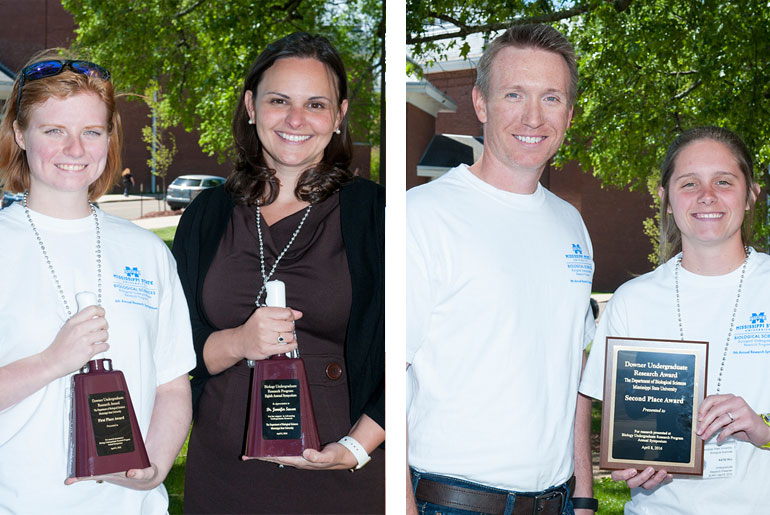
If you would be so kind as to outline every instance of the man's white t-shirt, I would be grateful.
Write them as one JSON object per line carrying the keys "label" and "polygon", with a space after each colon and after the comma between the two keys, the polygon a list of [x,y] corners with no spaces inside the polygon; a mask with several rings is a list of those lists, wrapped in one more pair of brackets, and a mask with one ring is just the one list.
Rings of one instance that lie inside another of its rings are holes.
{"label": "man's white t-shirt", "polygon": [[573,431],[576,399],[583,349],[592,336],[594,326],[589,306],[593,266],[591,242],[578,211],[539,185],[533,195],[520,195],[500,190],[474,176],[464,164],[433,182],[407,192],[406,270],[407,278],[407,392],[409,463],[418,470],[465,479],[504,489],[520,491],[538,491],[567,481],[573,472]]}

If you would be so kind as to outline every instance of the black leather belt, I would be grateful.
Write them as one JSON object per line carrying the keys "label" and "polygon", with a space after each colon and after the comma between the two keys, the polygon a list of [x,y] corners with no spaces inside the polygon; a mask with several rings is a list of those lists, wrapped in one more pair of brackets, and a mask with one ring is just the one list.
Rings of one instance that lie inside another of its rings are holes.
{"label": "black leather belt", "polygon": [[[433,481],[420,477],[415,494],[416,498],[421,501],[448,507],[497,515],[502,515],[505,511],[508,494],[476,490],[470,488]],[[563,511],[567,501],[567,488],[562,485],[537,494],[516,493],[512,515],[560,515]],[[570,491],[574,491],[575,479],[574,475],[566,484]]]}

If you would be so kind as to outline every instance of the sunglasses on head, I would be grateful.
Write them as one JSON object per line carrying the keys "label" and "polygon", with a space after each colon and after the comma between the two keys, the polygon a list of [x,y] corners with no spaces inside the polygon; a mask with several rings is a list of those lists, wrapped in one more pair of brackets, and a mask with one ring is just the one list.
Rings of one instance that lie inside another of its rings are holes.
{"label": "sunglasses on head", "polygon": [[17,117],[19,112],[23,86],[26,81],[32,81],[60,74],[65,68],[70,68],[73,72],[106,80],[111,78],[110,72],[106,69],[92,62],[81,60],[44,60],[32,64],[24,68],[20,73],[17,97]]}

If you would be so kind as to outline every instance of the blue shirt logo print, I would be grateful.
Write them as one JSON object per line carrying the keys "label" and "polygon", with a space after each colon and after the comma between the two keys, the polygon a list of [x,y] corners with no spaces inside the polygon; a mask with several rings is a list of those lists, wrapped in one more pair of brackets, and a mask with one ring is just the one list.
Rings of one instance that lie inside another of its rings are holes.
{"label": "blue shirt logo print", "polygon": [[584,253],[580,243],[572,243],[568,254],[565,254],[567,268],[571,273],[571,277],[570,282],[575,283],[579,283],[590,284],[593,273],[593,265],[590,255]]}
{"label": "blue shirt logo print", "polygon": [[121,273],[112,274],[113,281],[112,285],[115,296],[115,302],[121,304],[128,304],[145,307],[154,310],[158,309],[158,289],[155,283],[155,280],[146,278],[138,266],[124,265]]}

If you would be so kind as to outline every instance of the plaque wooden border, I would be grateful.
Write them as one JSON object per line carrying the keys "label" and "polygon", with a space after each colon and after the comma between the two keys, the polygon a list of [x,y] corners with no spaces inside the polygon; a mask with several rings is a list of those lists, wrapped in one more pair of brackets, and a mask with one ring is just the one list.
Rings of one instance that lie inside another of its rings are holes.
{"label": "plaque wooden border", "polygon": [[[668,472],[682,474],[703,475],[703,440],[695,433],[697,422],[697,414],[700,404],[705,397],[708,365],[708,342],[702,341],[667,340],[635,338],[626,338],[607,336],[606,342],[604,386],[602,409],[602,425],[600,445],[600,468],[609,470],[634,468],[640,470],[652,465],[656,470],[664,469]],[[692,417],[690,462],[684,465],[680,462],[633,460],[613,458],[610,450],[614,444],[613,431],[615,412],[615,392],[618,370],[616,358],[618,350],[646,351],[665,354],[686,354],[695,356],[693,413]]]}

